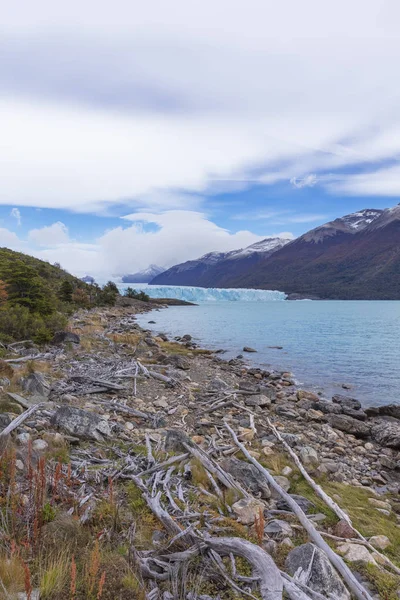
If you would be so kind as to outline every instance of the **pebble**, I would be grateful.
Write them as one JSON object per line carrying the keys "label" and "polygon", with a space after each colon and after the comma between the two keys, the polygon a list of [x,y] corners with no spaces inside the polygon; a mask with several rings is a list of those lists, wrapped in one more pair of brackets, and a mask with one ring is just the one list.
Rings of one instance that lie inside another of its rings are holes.
{"label": "pebble", "polygon": [[40,452],[44,452],[48,449],[49,445],[48,444],[45,440],[41,439],[37,439],[33,441],[32,445],[32,449],[35,451]]}

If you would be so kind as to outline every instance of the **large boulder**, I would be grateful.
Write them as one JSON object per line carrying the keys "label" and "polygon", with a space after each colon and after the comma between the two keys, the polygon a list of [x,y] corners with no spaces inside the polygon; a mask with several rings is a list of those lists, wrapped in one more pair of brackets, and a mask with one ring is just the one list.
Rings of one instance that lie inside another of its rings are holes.
{"label": "large boulder", "polygon": [[277,541],[281,541],[288,536],[289,538],[293,536],[293,530],[289,523],[285,521],[278,519],[274,519],[269,521],[264,530],[267,535],[271,538]]}
{"label": "large boulder", "polygon": [[65,331],[58,331],[60,332],[56,332],[52,340],[52,344],[56,344],[56,345],[69,342],[70,343],[80,344],[80,339],[79,335],[76,334],[71,332]]}
{"label": "large boulder", "polygon": [[[316,507],[310,500],[300,495],[290,494],[291,497],[296,503],[306,514],[314,511]],[[283,499],[277,500],[277,509],[291,512],[292,510],[291,506]]]}
{"label": "large boulder", "polygon": [[339,404],[343,409],[346,408],[354,410],[359,410],[361,407],[361,402],[356,399],[346,396],[338,394],[337,394],[332,397],[333,404],[334,403]]}
{"label": "large boulder", "polygon": [[342,409],[339,405],[332,402],[320,399],[312,404],[312,409],[320,411],[325,414],[340,414],[342,413]]}
{"label": "large boulder", "polygon": [[311,543],[306,543],[291,550],[286,559],[286,569],[289,574],[293,576],[298,571],[306,572],[310,569],[309,577],[306,583],[312,590],[327,598],[334,598],[337,600],[350,600],[350,594],[342,582],[339,576],[331,564],[324,551],[318,548]]}
{"label": "large boulder", "polygon": [[235,514],[240,522],[245,525],[250,525],[254,523],[256,519],[264,512],[264,504],[259,500],[252,498],[243,498],[232,505],[232,509]]}
{"label": "large boulder", "polygon": [[379,415],[385,416],[389,416],[398,419],[400,419],[400,404],[396,405],[392,404],[390,405],[386,405],[378,407]]}
{"label": "large boulder", "polygon": [[372,427],[371,434],[372,438],[378,443],[383,446],[396,449],[400,449],[400,422],[396,420],[386,420],[386,419],[379,422]]}
{"label": "large boulder", "polygon": [[330,415],[329,420],[331,427],[335,428],[348,434],[351,434],[355,436],[360,438],[367,437],[370,433],[370,426],[363,422],[347,415]]}
{"label": "large boulder", "polygon": [[107,420],[92,412],[77,408],[68,406],[61,406],[55,413],[52,418],[52,424],[58,427],[70,435],[78,437],[85,440],[90,440],[103,441],[105,437],[109,437],[111,433],[110,427]]}
{"label": "large boulder", "polygon": [[271,494],[270,490],[266,482],[263,480],[255,466],[244,461],[234,458],[225,458],[221,464],[222,468],[233,476],[237,480],[253,495],[266,499],[270,498]]}
{"label": "large boulder", "polygon": [[185,370],[189,370],[190,368],[190,363],[189,359],[184,356],[177,354],[173,354],[169,356],[164,360],[164,364],[169,364],[176,368],[177,369]]}

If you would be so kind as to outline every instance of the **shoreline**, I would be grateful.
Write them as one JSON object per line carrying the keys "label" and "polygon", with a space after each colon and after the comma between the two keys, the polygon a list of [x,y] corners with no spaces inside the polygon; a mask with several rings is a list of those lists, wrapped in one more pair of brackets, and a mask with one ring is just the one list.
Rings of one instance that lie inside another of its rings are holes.
{"label": "shoreline", "polygon": [[[226,430],[234,431],[250,458],[269,471],[274,480],[306,514],[322,536],[331,536],[332,544],[356,571],[363,585],[379,590],[380,559],[372,544],[375,537],[387,559],[397,561],[400,549],[400,419],[392,416],[365,416],[361,408],[348,401],[326,402],[313,392],[296,387],[290,374],[249,366],[239,359],[225,360],[211,350],[195,347],[189,333],[178,342],[163,335],[154,335],[137,323],[137,314],[153,310],[147,303],[136,302],[129,307],[101,308],[74,314],[64,340],[29,359],[32,348],[22,348],[6,363],[13,372],[11,390],[3,382],[3,397],[8,395],[7,412],[0,413],[7,428],[20,412],[23,419],[9,440],[16,465],[13,493],[19,507],[21,539],[26,540],[25,520],[30,528],[33,511],[25,491],[29,488],[30,468],[42,468],[49,522],[44,522],[41,552],[53,551],[48,536],[52,526],[60,545],[65,525],[73,523],[76,539],[89,539],[87,547],[72,550],[69,559],[78,563],[78,573],[84,573],[87,559],[94,548],[105,549],[101,564],[106,571],[104,600],[132,597],[132,590],[123,591],[126,569],[137,568],[138,592],[155,590],[160,582],[148,565],[186,551],[199,540],[241,539],[280,569],[285,572],[292,553],[309,547],[307,534],[295,521],[295,513],[256,472]],[[348,512],[355,528],[371,541],[369,550],[355,539],[357,533],[326,506],[305,481],[270,425],[270,422],[300,460],[309,475]],[[214,598],[227,589],[227,580],[212,576],[214,565],[206,553],[201,558],[203,571],[209,574],[201,584],[202,593]],[[354,551],[363,554],[364,566],[372,561],[373,570],[361,570],[358,561],[351,565]],[[26,545],[22,551],[25,562],[35,556],[35,547]],[[128,562],[132,545],[135,553],[134,567]],[[344,431],[344,424],[358,427],[353,433]],[[68,597],[67,587],[55,600]],[[400,589],[400,578],[393,578],[393,585]],[[118,574],[111,570],[123,561]],[[34,415],[27,408],[36,403]],[[261,514],[263,527],[256,526]],[[128,538],[129,550],[123,552]],[[388,447],[396,439],[396,448]],[[252,574],[250,566],[243,574]],[[38,580],[34,571],[32,581]]]}

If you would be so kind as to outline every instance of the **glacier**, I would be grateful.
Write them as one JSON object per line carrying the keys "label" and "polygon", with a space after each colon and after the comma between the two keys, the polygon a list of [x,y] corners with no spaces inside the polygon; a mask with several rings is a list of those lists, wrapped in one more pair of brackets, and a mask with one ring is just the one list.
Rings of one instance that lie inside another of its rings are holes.
{"label": "glacier", "polygon": [[118,288],[123,293],[126,288],[131,287],[138,290],[143,290],[152,298],[173,298],[190,302],[199,303],[213,301],[245,301],[254,302],[283,301],[288,297],[284,292],[267,290],[231,288],[206,288],[190,286],[155,286],[144,284],[126,284],[118,283]]}

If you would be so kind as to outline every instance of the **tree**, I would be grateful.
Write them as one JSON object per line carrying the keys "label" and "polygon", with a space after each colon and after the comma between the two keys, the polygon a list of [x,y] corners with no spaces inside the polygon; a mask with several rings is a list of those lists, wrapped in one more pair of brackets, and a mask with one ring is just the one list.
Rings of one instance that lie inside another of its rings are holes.
{"label": "tree", "polygon": [[27,307],[32,312],[36,312],[42,315],[51,314],[55,309],[53,298],[51,292],[44,284],[34,268],[29,266],[20,260],[15,260],[11,266],[5,270],[4,278],[7,284],[8,300],[12,306],[19,305]]}
{"label": "tree", "polygon": [[0,306],[4,304],[7,301],[8,297],[7,288],[7,284],[2,280],[0,280]]}
{"label": "tree", "polygon": [[90,305],[90,299],[88,294],[83,289],[79,288],[77,288],[72,295],[72,301],[80,306],[86,307]]}
{"label": "tree", "polygon": [[146,302],[148,302],[150,299],[149,295],[144,292],[143,290],[139,292],[131,287],[127,287],[124,293],[125,298],[126,297],[131,298],[139,300]]}
{"label": "tree", "polygon": [[59,293],[59,297],[62,301],[67,302],[72,302],[72,297],[74,290],[74,289],[70,281],[66,280],[64,280],[61,285],[60,288]]}

